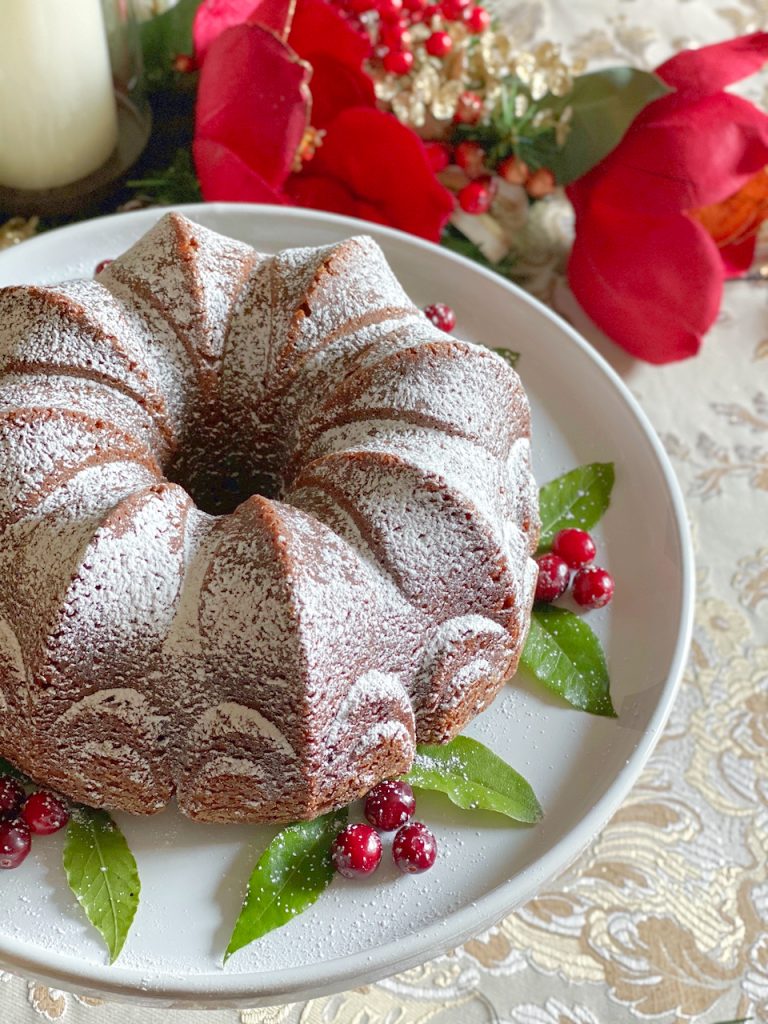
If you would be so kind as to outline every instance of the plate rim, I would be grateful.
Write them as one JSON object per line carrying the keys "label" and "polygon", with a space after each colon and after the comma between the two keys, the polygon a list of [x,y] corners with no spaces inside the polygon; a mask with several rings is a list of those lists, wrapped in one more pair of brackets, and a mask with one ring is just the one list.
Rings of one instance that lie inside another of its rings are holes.
{"label": "plate rim", "polygon": [[[373,233],[450,260],[506,289],[555,326],[607,378],[637,422],[662,476],[674,517],[680,556],[681,587],[678,632],[667,676],[646,730],[608,789],[570,831],[536,861],[474,902],[400,940],[382,943],[367,950],[304,967],[285,968],[277,972],[169,975],[141,980],[139,970],[112,965],[83,964],[80,971],[72,966],[73,955],[41,951],[40,956],[29,956],[6,949],[0,936],[0,966],[74,991],[112,997],[116,1001],[168,1007],[258,1007],[330,995],[401,972],[440,955],[487,929],[532,897],[541,886],[564,871],[599,834],[630,791],[645,766],[668,719],[687,660],[692,635],[695,598],[695,568],[692,542],[684,498],[670,459],[643,408],[614,368],[578,331],[545,304],[499,274],[434,243],[387,226],[317,210],[266,204],[212,202],[158,207],[101,216],[59,228],[23,242],[23,250],[45,249],[51,237],[73,236],[128,219],[149,221],[173,210],[193,219],[202,209],[252,218],[281,216],[294,220],[319,222],[355,233]],[[0,254],[0,266],[20,251],[14,247]],[[514,883],[516,897],[505,902],[503,893]],[[121,974],[130,974],[134,980],[120,979]]]}

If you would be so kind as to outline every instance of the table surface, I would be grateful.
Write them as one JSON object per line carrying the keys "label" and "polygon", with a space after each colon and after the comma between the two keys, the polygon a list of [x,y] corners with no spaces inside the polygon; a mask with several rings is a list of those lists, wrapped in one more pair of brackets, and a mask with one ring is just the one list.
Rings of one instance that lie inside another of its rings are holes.
{"label": "table surface", "polygon": [[[569,870],[522,909],[454,953],[376,985],[303,1004],[259,1010],[169,1011],[127,1007],[81,998],[0,973],[0,1020],[5,1024],[39,1024],[43,1020],[80,1024],[164,1024],[178,1020],[211,1024],[559,1024],[629,1024],[636,1021],[707,1024],[746,1017],[768,1023],[768,519],[768,283],[729,282],[717,324],[697,359],[661,368],[636,363],[601,337],[580,313],[560,281],[544,282],[555,306],[593,340],[635,392],[667,447],[686,494],[698,563],[698,606],[691,659],[666,731],[638,784],[601,835]],[[556,39],[592,66],[622,62],[652,68],[676,49],[768,27],[768,0],[507,0],[501,16],[517,25],[521,37]],[[750,96],[768,106],[768,74],[748,85]]]}

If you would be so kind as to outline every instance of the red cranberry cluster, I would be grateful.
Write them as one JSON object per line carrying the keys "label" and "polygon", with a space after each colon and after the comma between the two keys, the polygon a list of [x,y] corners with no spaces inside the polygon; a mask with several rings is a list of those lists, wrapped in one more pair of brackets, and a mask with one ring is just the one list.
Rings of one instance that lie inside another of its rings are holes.
{"label": "red cranberry cluster", "polygon": [[575,570],[572,582],[572,595],[577,604],[588,609],[601,608],[612,599],[615,586],[613,578],[607,570],[591,564],[596,554],[596,547],[589,533],[578,528],[568,528],[560,531],[554,536],[551,552],[536,557],[539,573],[535,595],[537,601],[551,603],[564,594],[571,582],[571,570]]}
{"label": "red cranberry cluster", "polygon": [[10,776],[4,774],[0,779],[0,869],[12,869],[20,866],[30,851],[32,834],[47,835],[57,831],[65,826],[69,819],[69,813],[64,803],[53,794],[40,790],[28,795],[22,785]]}
{"label": "red cranberry cluster", "polygon": [[410,821],[415,810],[415,800],[412,788],[407,783],[398,781],[385,781],[373,788],[366,798],[364,812],[370,826],[362,823],[349,825],[335,836],[332,848],[332,859],[337,872],[350,878],[366,876],[376,870],[382,858],[382,842],[378,831],[393,831],[397,829],[392,848],[394,862],[403,873],[420,873],[431,868],[436,859],[437,847],[435,836],[423,823]]}
{"label": "red cranberry cluster", "polygon": [[433,29],[424,42],[426,52],[433,58],[444,59],[454,50],[453,36],[442,27],[448,22],[462,23],[471,35],[479,35],[491,26],[491,17],[486,9],[467,0],[443,0],[439,4],[428,0],[335,0],[336,4],[351,21],[361,27],[369,24],[371,15],[378,15],[378,26],[374,36],[374,56],[380,59],[385,72],[399,76],[408,74],[414,66],[414,56],[409,29],[415,24],[423,22]]}

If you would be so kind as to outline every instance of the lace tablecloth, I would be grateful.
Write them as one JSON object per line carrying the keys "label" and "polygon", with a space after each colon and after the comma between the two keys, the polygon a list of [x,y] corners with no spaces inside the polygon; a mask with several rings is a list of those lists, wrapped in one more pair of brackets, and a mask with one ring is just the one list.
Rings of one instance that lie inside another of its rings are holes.
{"label": "lace tablecloth", "polygon": [[[644,774],[610,824],[572,868],[521,910],[454,953],[376,985],[300,1005],[245,1011],[164,1011],[99,1003],[0,973],[0,1023],[40,1024],[41,1019],[76,1024],[165,1024],[172,1019],[209,1024],[511,1024],[626,1024],[638,1020],[709,1023],[747,1017],[768,1023],[768,387],[768,283],[730,283],[718,322],[698,359],[663,368],[635,364],[585,325],[562,287],[555,289],[556,304],[593,338],[639,397],[670,453],[687,498],[697,552],[699,596],[692,655],[670,722]],[[525,35],[557,39],[592,64],[626,62],[651,68],[678,48],[768,26],[768,0],[527,0],[501,12]],[[768,99],[768,75],[753,81],[749,90],[756,99]]]}

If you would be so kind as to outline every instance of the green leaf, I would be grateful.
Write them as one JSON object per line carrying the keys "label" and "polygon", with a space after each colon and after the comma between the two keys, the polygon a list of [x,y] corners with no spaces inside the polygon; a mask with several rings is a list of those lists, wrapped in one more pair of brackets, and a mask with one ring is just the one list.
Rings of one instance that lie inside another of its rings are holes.
{"label": "green leaf", "polygon": [[586,622],[567,609],[548,607],[534,609],[526,643],[520,661],[520,667],[525,669],[549,690],[563,698],[575,708],[606,717],[617,717],[610,696],[608,670],[600,641]]}
{"label": "green leaf", "polygon": [[507,362],[512,368],[516,368],[518,362],[520,358],[520,353],[504,348],[497,348],[495,347],[490,349]]}
{"label": "green leaf", "polygon": [[331,845],[335,836],[346,824],[348,813],[345,808],[308,822],[301,822],[282,829],[272,841],[259,859],[250,877],[244,902],[237,920],[224,957],[225,961],[236,951],[271,931],[284,925],[317,901],[335,875],[331,859]]}
{"label": "green leaf", "polygon": [[202,198],[199,183],[196,176],[190,152],[184,149],[178,149],[172,163],[166,168],[148,172],[144,178],[129,180],[126,185],[159,204],[166,205],[201,202]]}
{"label": "green leaf", "polygon": [[26,784],[30,782],[30,779],[23,773],[6,760],[0,757],[0,775],[6,775],[11,777],[22,783]]}
{"label": "green leaf", "polygon": [[458,806],[465,809],[479,809],[495,811],[517,821],[533,823],[541,818],[542,810],[530,784],[518,773],[499,757],[481,743],[468,737],[459,736],[445,745],[419,745],[411,771],[404,777],[410,784],[420,788],[444,793]]}
{"label": "green leaf", "polygon": [[106,812],[80,806],[74,809],[68,828],[63,855],[63,861],[68,883],[91,922],[104,938],[113,963],[121,951],[134,918],[139,903],[140,885],[136,862],[120,829]]}
{"label": "green leaf", "polygon": [[613,463],[591,463],[579,467],[544,485],[539,491],[539,501],[542,526],[539,544],[539,552],[549,548],[556,533],[566,527],[576,527],[587,530],[595,525],[609,506],[615,475]]}
{"label": "green leaf", "polygon": [[550,165],[558,184],[565,185],[584,175],[618,145],[634,119],[648,104],[670,92],[669,88],[654,74],[627,67],[615,67],[589,73],[575,78],[572,91],[558,102],[555,109],[557,113],[569,106],[572,110],[570,128],[564,145],[554,153]]}
{"label": "green leaf", "polygon": [[191,55],[193,50],[192,27],[196,11],[202,0],[180,0],[177,4],[163,13],[140,24],[140,36],[144,62],[144,71],[146,82],[151,89],[166,88],[172,86],[179,79],[192,77],[178,75],[173,70],[173,59],[179,55]]}

